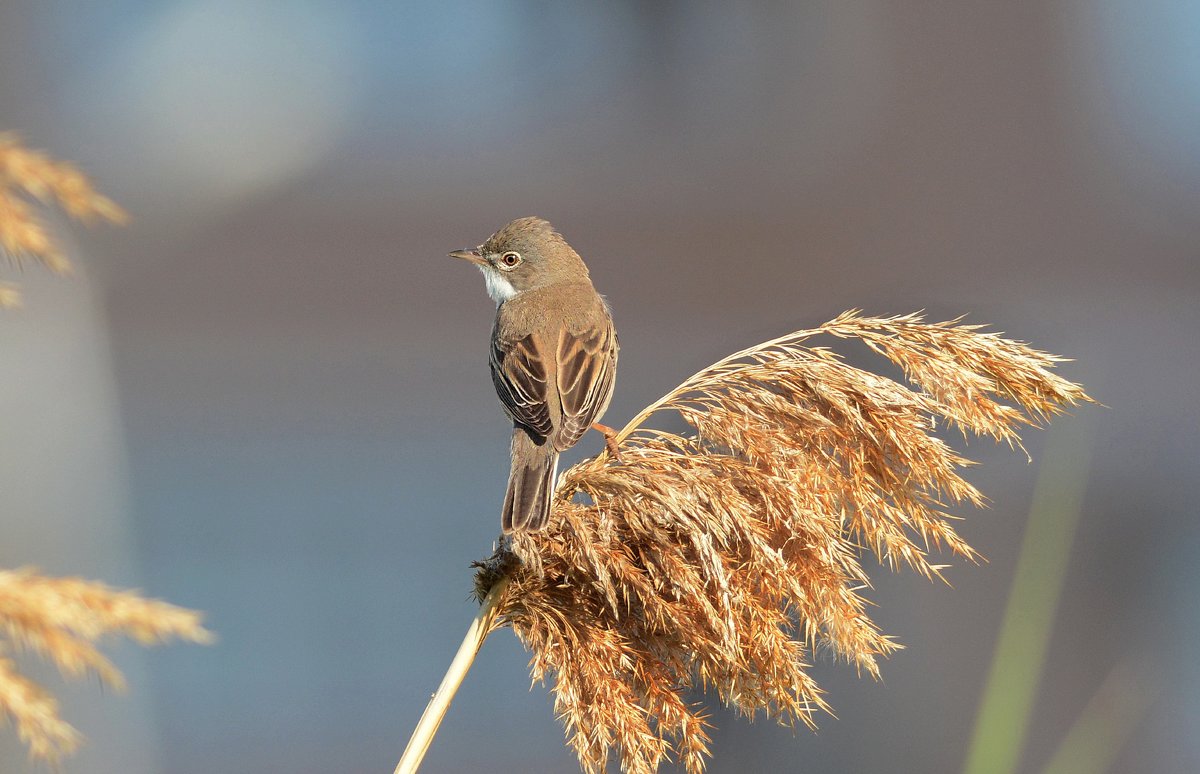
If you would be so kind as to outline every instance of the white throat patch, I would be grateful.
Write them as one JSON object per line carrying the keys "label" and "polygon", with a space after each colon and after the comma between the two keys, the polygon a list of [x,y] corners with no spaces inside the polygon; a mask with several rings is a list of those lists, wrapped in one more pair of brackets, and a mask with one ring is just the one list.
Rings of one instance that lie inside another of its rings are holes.
{"label": "white throat patch", "polygon": [[489,266],[481,266],[480,268],[484,275],[486,287],[488,294],[498,305],[514,297],[518,292],[508,280],[497,270]]}

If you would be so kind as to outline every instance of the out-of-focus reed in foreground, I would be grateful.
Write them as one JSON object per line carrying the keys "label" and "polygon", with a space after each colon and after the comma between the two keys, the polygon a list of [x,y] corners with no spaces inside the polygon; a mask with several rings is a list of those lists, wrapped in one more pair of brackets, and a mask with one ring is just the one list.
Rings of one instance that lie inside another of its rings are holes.
{"label": "out-of-focus reed in foreground", "polygon": [[91,673],[116,690],[125,689],[122,674],[96,648],[98,642],[114,636],[126,636],[144,645],[154,645],[176,638],[199,643],[211,642],[211,634],[201,626],[201,614],[159,601],[146,599],[133,592],[111,589],[100,583],[74,578],[50,578],[26,569],[18,571],[0,571],[0,710],[14,723],[17,733],[35,758],[53,760],[73,752],[81,741],[78,731],[61,719],[56,701],[45,689],[20,674],[11,656],[14,651],[35,652],[54,664],[66,677],[78,678]]}
{"label": "out-of-focus reed in foreground", "polygon": [[[694,687],[714,690],[723,702],[750,716],[760,711],[784,723],[813,724],[815,712],[829,708],[805,661],[817,649],[827,649],[872,676],[879,675],[877,659],[900,647],[874,625],[859,590],[870,586],[861,558],[870,551],[894,569],[906,565],[929,577],[941,576],[927,551],[940,547],[971,560],[977,555],[952,528],[949,506],[983,504],[985,498],[959,474],[968,462],[935,433],[940,425],[1020,446],[1019,427],[1038,424],[1068,406],[1091,401],[1081,386],[1052,373],[1060,358],[960,321],[928,323],[919,315],[875,319],[851,311],[813,330],[800,331],[735,354],[696,374],[636,417],[619,433],[621,462],[603,455],[577,464],[562,475],[549,529],[517,537],[481,566],[475,582],[481,597],[501,578],[506,581],[494,625],[511,627],[531,651],[534,679],[553,675],[555,706],[585,772],[601,772],[614,752],[626,772],[650,772],[674,757],[691,773],[703,771],[709,744],[705,719],[684,694]],[[818,334],[858,339],[900,367],[913,388],[848,364],[831,351],[805,343]],[[693,430],[682,435],[647,427],[649,417],[675,411]]]}
{"label": "out-of-focus reed in foreground", "polygon": [[[125,223],[127,214],[111,200],[97,192],[84,174],[71,164],[54,160],[44,154],[27,148],[11,133],[0,133],[0,248],[12,260],[19,263],[26,257],[36,258],[56,274],[69,274],[72,266],[42,219],[36,212],[30,198],[46,206],[56,202],[72,217],[87,223],[100,219],[115,223]],[[0,283],[0,307],[20,304],[20,294],[12,283]]]}
{"label": "out-of-focus reed in foreground", "polygon": [[[29,569],[16,571],[0,571],[0,719],[10,722],[35,759],[54,761],[77,750],[82,736],[60,716],[57,702],[44,688],[21,674],[14,658],[19,652],[36,653],[52,663],[67,677],[75,678],[95,673],[103,683],[119,690],[125,686],[121,673],[96,647],[102,640],[123,635],[147,646],[176,638],[204,644],[213,638],[201,625],[201,614],[82,579],[45,577]],[[87,221],[99,217],[114,222],[124,222],[126,215],[115,203],[96,192],[85,176],[74,167],[23,147],[12,134],[0,134],[0,250],[17,262],[31,255],[59,274],[69,273],[71,265],[25,197],[31,197],[47,205],[55,200],[70,216]],[[0,306],[15,306],[20,300],[14,286],[0,282]]]}

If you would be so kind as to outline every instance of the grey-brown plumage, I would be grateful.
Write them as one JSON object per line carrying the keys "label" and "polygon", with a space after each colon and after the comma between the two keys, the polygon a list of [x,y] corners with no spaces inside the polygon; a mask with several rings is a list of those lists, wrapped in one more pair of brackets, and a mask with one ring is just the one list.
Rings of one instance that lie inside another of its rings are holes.
{"label": "grey-brown plumage", "polygon": [[498,302],[497,314],[491,337],[490,367],[497,394],[514,427],[512,442],[512,465],[502,512],[504,532],[541,530],[549,518],[559,454],[578,442],[586,430],[601,418],[612,397],[619,346],[607,304],[595,290],[583,261],[546,220],[530,217],[515,220],[500,229],[479,248],[455,251],[451,255],[472,261],[483,271],[489,294]]}

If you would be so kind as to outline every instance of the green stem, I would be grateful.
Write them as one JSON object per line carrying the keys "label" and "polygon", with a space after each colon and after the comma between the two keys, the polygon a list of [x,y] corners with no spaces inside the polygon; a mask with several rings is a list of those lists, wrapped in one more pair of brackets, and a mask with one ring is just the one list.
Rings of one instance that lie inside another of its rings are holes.
{"label": "green stem", "polygon": [[1091,449],[1083,421],[1076,417],[1073,430],[1052,432],[1048,439],[1002,625],[964,769],[965,774],[1010,774],[1015,771],[1024,747],[1034,701],[1043,666],[1084,495]]}

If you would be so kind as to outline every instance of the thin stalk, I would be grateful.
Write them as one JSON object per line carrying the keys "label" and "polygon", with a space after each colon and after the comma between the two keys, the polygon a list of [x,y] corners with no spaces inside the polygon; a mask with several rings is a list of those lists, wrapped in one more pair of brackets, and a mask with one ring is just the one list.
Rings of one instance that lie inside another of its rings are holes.
{"label": "thin stalk", "polygon": [[1063,740],[1042,774],[1099,774],[1110,770],[1122,748],[1153,704],[1161,689],[1160,675],[1147,663],[1128,659],[1115,667],[1097,690]]}
{"label": "thin stalk", "polygon": [[417,725],[393,774],[415,774],[428,750],[453,698],[464,679],[488,634],[499,611],[509,582],[509,576],[505,575],[493,585],[481,606],[440,685],[428,704]]}
{"label": "thin stalk", "polygon": [[1024,747],[1077,526],[1081,514],[1092,448],[1088,424],[1077,417],[1073,426],[1049,434],[1003,622],[978,714],[963,774],[1011,774],[1016,771]]}

